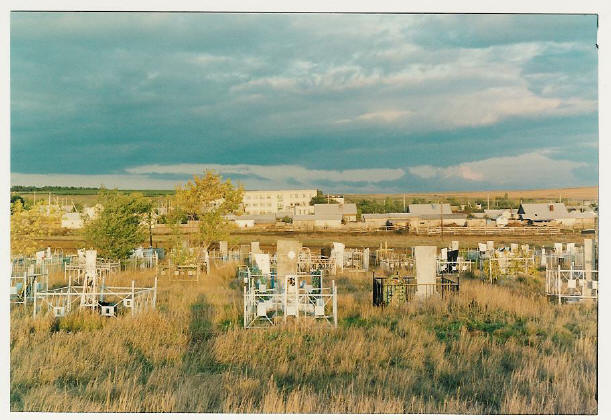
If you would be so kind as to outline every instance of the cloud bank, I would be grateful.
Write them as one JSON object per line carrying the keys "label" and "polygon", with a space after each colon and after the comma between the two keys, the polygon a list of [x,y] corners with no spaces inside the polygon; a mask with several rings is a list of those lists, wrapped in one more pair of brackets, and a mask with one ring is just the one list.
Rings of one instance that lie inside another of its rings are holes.
{"label": "cloud bank", "polygon": [[[164,186],[184,178],[186,169],[199,169],[204,161],[244,182],[248,188],[312,184],[350,191],[381,189],[389,191],[523,186],[524,181],[540,186],[598,184],[598,148],[586,146],[598,143],[596,17],[585,15],[420,15],[97,13],[11,13],[11,169],[14,180],[50,174],[77,182],[100,179]],[[508,168],[521,165],[532,177],[515,177]],[[529,165],[545,166],[556,175],[547,176]],[[507,166],[503,176],[492,169]]]}

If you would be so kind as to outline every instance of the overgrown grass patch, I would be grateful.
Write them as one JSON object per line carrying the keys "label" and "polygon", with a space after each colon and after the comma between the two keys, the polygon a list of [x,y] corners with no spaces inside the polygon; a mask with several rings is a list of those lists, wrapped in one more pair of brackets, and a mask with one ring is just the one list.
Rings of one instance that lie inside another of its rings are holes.
{"label": "overgrown grass patch", "polygon": [[596,305],[553,305],[515,281],[516,286],[483,284],[476,280],[463,281],[459,296],[430,299],[382,309],[372,307],[370,276],[350,274],[338,280],[339,327],[301,318],[260,330],[244,330],[241,317],[242,289],[232,286],[233,272],[220,270],[188,288],[162,282],[158,301],[162,309],[152,313],[109,319],[81,315],[66,317],[64,323],[47,318],[33,319],[19,309],[11,313],[11,409],[19,411],[223,412],[440,413],[486,414],[507,413],[596,413]]}

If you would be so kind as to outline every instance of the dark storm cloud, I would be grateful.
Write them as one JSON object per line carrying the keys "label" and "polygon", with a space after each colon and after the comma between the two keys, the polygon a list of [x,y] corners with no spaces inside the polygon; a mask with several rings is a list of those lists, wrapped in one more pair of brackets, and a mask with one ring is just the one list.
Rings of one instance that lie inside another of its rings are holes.
{"label": "dark storm cloud", "polygon": [[[522,185],[522,181],[506,174],[506,180],[487,159],[522,156],[555,169],[556,178],[534,175],[533,183],[597,184],[597,147],[581,148],[582,144],[597,145],[597,89],[596,20],[595,16],[497,15],[351,15],[100,13],[12,13],[11,24],[11,162],[14,183],[36,182],[36,174],[52,174],[57,182],[75,182],[64,174],[88,176],[111,175],[128,182],[135,168],[157,165],[206,164],[218,167],[247,186],[302,185],[359,190],[382,188],[389,190],[444,188],[452,189]],[[133,181],[143,185],[165,187],[190,176],[183,173],[139,173]],[[366,171],[349,180],[340,175],[344,169],[403,171],[406,175],[372,181]],[[258,168],[245,174],[231,173],[231,164],[269,166],[269,175]],[[287,164],[306,170],[298,177],[277,169]],[[337,179],[315,178],[315,170],[336,171]]]}

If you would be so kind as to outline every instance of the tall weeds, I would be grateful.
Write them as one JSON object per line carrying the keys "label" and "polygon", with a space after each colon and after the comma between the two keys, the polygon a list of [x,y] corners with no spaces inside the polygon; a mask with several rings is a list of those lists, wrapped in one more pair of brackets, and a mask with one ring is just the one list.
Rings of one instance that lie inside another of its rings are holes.
{"label": "tall weeds", "polygon": [[[501,413],[592,414],[597,412],[596,389],[597,312],[593,304],[558,306],[547,302],[535,286],[529,289],[513,285],[485,285],[476,280],[462,281],[460,295],[446,299],[435,298],[398,307],[372,308],[369,275],[346,275],[337,279],[339,298],[339,325],[336,330],[326,325],[302,320],[261,330],[242,329],[242,286],[233,280],[234,267],[225,267],[194,283],[176,283],[159,278],[158,311],[107,319],[90,313],[76,313],[58,321],[48,318],[31,319],[30,311],[14,308],[11,314],[11,410],[19,411],[156,412],[454,413],[477,414]],[[114,281],[123,285],[135,278],[138,285],[151,285],[154,272],[121,274]]]}

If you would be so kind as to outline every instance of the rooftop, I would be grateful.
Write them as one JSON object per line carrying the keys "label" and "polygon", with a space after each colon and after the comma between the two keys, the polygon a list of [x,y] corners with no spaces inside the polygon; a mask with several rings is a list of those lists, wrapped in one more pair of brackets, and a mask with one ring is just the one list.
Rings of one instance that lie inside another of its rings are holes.
{"label": "rooftop", "polygon": [[452,212],[450,204],[446,203],[440,204],[433,203],[429,204],[409,204],[409,212],[415,215],[426,214],[441,214],[439,213],[447,214],[451,214]]}

